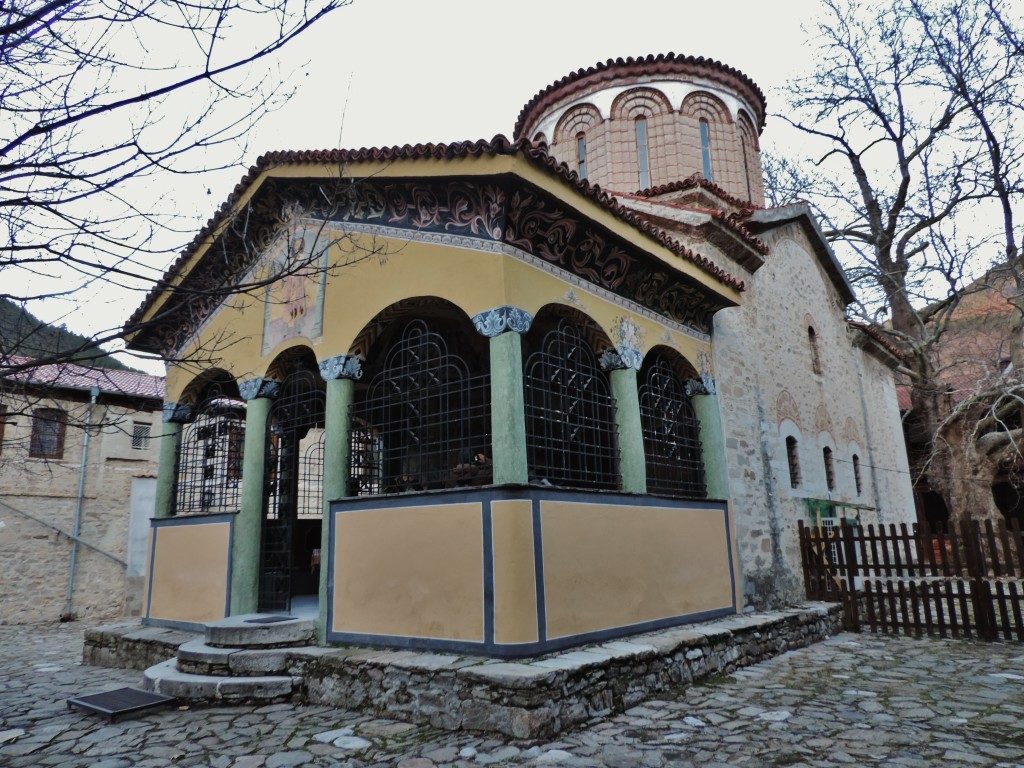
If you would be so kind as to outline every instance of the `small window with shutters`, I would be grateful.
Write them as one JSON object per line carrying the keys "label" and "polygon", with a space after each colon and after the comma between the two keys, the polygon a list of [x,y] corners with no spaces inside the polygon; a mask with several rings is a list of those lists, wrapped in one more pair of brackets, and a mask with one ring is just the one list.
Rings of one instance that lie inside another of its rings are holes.
{"label": "small window with shutters", "polygon": [[59,459],[63,457],[66,426],[66,413],[59,409],[46,408],[34,410],[33,414],[30,441],[30,457],[50,459]]}

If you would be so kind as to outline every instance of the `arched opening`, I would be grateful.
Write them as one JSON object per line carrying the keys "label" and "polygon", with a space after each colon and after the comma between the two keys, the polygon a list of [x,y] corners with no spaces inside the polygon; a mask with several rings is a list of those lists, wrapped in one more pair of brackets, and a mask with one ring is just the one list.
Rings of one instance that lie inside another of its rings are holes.
{"label": "arched opening", "polygon": [[813,373],[821,375],[822,369],[819,346],[816,332],[813,326],[808,326],[807,331],[808,341],[811,359],[811,365]]}
{"label": "arched opening", "polygon": [[[943,497],[939,492],[929,489],[924,489],[917,492],[920,514],[932,531],[946,531],[950,521],[949,510]],[[995,497],[995,490],[993,486],[993,494]],[[997,506],[1000,502],[996,500]]]}
{"label": "arched opening", "polygon": [[827,489],[831,492],[835,490],[836,487],[833,454],[832,448],[825,446],[822,452],[825,476]]}
{"label": "arched opening", "polygon": [[598,364],[598,354],[612,346],[601,329],[586,316],[568,308],[544,307],[525,338],[524,393],[528,471],[530,484],[578,488],[617,489],[621,486],[613,400],[607,375]]}
{"label": "arched opening", "polygon": [[315,604],[319,583],[320,546],[323,517],[323,448],[325,420],[325,385],[319,374],[315,358],[307,347],[295,347],[281,354],[271,367],[272,375],[280,380],[280,390],[271,405],[267,423],[259,602],[260,611],[309,610]]}
{"label": "arched opening", "polygon": [[582,131],[577,134],[576,138],[577,172],[580,178],[584,180],[587,178],[587,162],[586,137]]}
{"label": "arched opening", "polygon": [[440,299],[422,299],[382,312],[366,329],[376,338],[367,348],[363,376],[357,386],[352,408],[349,478],[349,495],[367,495],[414,492],[490,484],[492,476],[490,436],[490,386],[488,346],[460,309]]}
{"label": "arched opening", "polygon": [[635,119],[634,126],[638,167],[638,182],[640,191],[651,187],[651,181],[647,119],[642,116]]}
{"label": "arched opening", "polygon": [[795,489],[799,487],[801,483],[801,473],[799,457],[798,441],[796,437],[792,436],[787,436],[785,441],[790,483],[791,488]]}
{"label": "arched opening", "polygon": [[702,172],[705,179],[709,181],[714,181],[710,126],[707,119],[699,119],[699,131],[702,162]]}
{"label": "arched opening", "polygon": [[175,489],[174,514],[179,515],[237,512],[240,508],[245,417],[245,402],[240,398],[235,380],[226,372],[217,370],[204,373],[184,391],[181,400],[192,408],[191,419],[183,427],[178,451]]}
{"label": "arched opening", "polygon": [[706,498],[706,487],[699,424],[687,391],[685,381],[697,378],[697,373],[683,357],[673,350],[663,347],[656,347],[646,356],[639,375],[639,399],[644,445],[648,492],[683,498]]}

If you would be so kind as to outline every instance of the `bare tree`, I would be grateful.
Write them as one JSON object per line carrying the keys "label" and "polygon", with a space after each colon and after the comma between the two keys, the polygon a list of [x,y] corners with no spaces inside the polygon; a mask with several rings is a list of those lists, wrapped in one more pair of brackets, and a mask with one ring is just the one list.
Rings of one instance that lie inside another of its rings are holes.
{"label": "bare tree", "polygon": [[[1024,100],[1024,64],[1017,32],[1021,25],[1001,0],[894,0],[868,9],[850,0],[826,0],[827,15],[818,27],[819,63],[814,73],[794,83],[788,92],[789,110],[781,117],[805,136],[812,157],[799,166],[771,160],[766,167],[770,199],[779,204],[801,196],[814,205],[825,223],[825,232],[847,263],[861,300],[856,313],[889,334],[905,350],[912,404],[907,418],[917,479],[944,493],[957,515],[990,515],[995,511],[990,492],[993,466],[1006,463],[1006,456],[982,460],[977,440],[994,426],[1013,400],[1005,397],[1018,384],[1023,289],[1015,210],[1021,200],[1021,105]],[[1014,366],[993,371],[971,369],[976,385],[964,391],[965,364],[973,366],[970,345],[945,343],[951,329],[963,330],[967,302],[974,306],[993,291],[1000,292],[1016,311],[1002,313],[1005,330],[1015,337]],[[1001,445],[1013,448],[1021,443],[1008,427]],[[984,416],[998,402],[996,422]]]}
{"label": "bare tree", "polygon": [[[158,281],[169,258],[192,236],[197,224],[193,216],[177,213],[152,192],[153,180],[168,188],[167,177],[205,174],[236,167],[250,154],[247,139],[250,129],[264,115],[286,103],[293,90],[288,73],[280,73],[275,54],[350,0],[227,0],[223,1],[15,0],[0,9],[0,233],[0,296],[22,304],[45,298],[62,302],[68,314],[113,287],[145,293]],[[118,338],[122,330],[112,326],[88,343],[46,354],[32,354],[35,363],[0,361],[0,379],[31,366],[104,353],[94,344]],[[0,357],[34,351],[29,328],[25,336],[5,339]]]}

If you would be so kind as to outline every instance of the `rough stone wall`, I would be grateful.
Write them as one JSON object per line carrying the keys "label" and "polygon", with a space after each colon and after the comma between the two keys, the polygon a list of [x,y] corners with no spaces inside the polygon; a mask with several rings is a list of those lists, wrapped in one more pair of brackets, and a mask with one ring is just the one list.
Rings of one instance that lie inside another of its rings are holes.
{"label": "rough stone wall", "polygon": [[[761,607],[801,599],[803,589],[797,538],[797,520],[814,521],[810,508],[817,499],[867,507],[859,512],[862,523],[913,521],[914,512],[892,371],[853,344],[839,297],[797,225],[792,224],[763,235],[771,250],[763,267],[749,280],[743,306],[720,311],[715,317],[713,343],[715,378],[723,421],[731,499],[746,604]],[[792,488],[785,438],[797,438],[800,482]],[[807,326],[813,326],[819,349],[821,374],[814,373]],[[823,451],[828,446],[833,452],[835,489],[828,489]],[[853,455],[859,456],[862,488],[857,493],[853,465]]]}
{"label": "rough stone wall", "polygon": [[[4,572],[0,582],[0,625],[57,621],[65,611],[66,593],[72,546],[67,534],[73,532],[79,477],[87,403],[48,399],[30,407],[58,407],[69,413],[62,458],[48,460],[28,457],[32,418],[11,402],[0,453],[0,559]],[[145,451],[131,448],[132,421],[150,423],[153,435],[159,433],[159,412],[140,412],[102,404],[95,407],[93,424],[103,424],[91,436],[87,466],[80,538],[113,558],[85,546],[79,546],[71,611],[79,618],[93,619],[120,615],[126,600],[125,562],[131,478],[156,473],[159,448],[154,437]]]}
{"label": "rough stone wall", "polygon": [[764,204],[760,154],[752,122],[742,112],[739,120],[734,120],[725,105],[711,94],[701,91],[688,95],[681,105],[673,105],[657,88],[639,87],[624,92],[615,99],[610,115],[604,116],[592,105],[584,103],[571,107],[560,119],[549,141],[549,149],[555,158],[573,170],[577,169],[577,135],[584,132],[587,146],[587,179],[609,190],[630,193],[639,189],[635,120],[642,116],[647,118],[651,187],[687,178],[703,169],[699,124],[701,117],[709,121],[714,181],[731,194],[759,205]]}

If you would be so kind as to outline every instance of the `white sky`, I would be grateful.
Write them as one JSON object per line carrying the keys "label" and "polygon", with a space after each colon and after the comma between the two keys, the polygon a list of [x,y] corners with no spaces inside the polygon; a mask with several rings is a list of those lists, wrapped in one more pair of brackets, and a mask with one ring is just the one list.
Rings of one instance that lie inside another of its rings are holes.
{"label": "white sky", "polygon": [[[356,0],[304,34],[280,55],[281,68],[295,73],[299,91],[287,106],[252,129],[249,165],[265,150],[366,146],[489,138],[500,132],[510,136],[521,106],[541,88],[574,70],[609,58],[672,52],[711,57],[738,68],[758,83],[768,96],[769,113],[783,102],[776,90],[812,66],[807,36],[819,11],[819,0],[786,0],[785,4],[742,0],[697,3],[680,0],[633,0],[625,3],[606,0],[524,0],[502,4],[467,0]],[[245,169],[241,167],[204,178],[153,177],[153,199],[170,200],[183,215],[196,217],[198,229],[226,197]],[[89,334],[121,324],[138,304],[140,294],[107,289],[69,316],[62,309],[37,303],[29,308],[44,320],[64,322],[74,331]],[[771,117],[762,142],[769,149],[777,139]],[[162,372],[162,366],[125,360],[153,372]]]}

